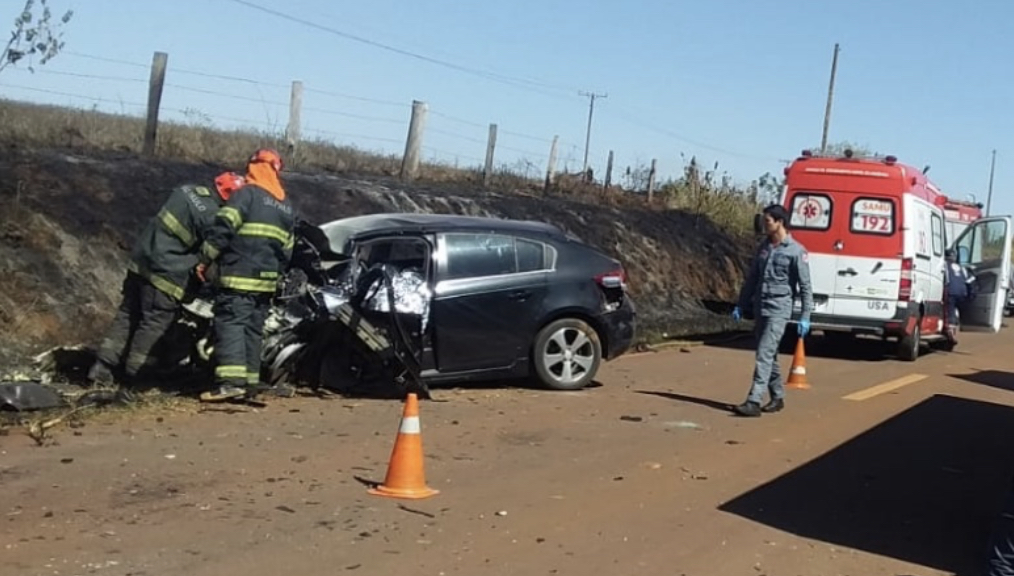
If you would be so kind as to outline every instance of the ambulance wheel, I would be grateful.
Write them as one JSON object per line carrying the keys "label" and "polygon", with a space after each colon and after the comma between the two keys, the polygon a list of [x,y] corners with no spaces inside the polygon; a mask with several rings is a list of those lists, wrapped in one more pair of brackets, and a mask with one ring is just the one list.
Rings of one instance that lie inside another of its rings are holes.
{"label": "ambulance wheel", "polygon": [[914,361],[918,359],[920,350],[921,340],[921,328],[918,320],[911,334],[900,337],[898,344],[898,357],[905,361]]}

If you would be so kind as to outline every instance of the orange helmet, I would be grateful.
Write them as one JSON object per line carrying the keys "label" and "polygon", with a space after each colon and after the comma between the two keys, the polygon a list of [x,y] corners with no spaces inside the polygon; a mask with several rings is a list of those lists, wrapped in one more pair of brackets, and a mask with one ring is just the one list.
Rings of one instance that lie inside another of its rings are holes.
{"label": "orange helmet", "polygon": [[224,200],[228,200],[232,193],[246,184],[244,177],[231,171],[220,173],[214,180],[217,191]]}
{"label": "orange helmet", "polygon": [[265,148],[257,150],[249,159],[249,164],[260,163],[268,163],[277,172],[281,172],[283,169],[283,162],[279,153],[273,149]]}

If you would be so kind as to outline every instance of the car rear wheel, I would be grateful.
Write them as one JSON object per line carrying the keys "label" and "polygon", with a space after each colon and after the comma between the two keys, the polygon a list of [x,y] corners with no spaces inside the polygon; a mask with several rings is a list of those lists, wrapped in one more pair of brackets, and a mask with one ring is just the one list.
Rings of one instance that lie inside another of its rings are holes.
{"label": "car rear wheel", "polygon": [[549,388],[559,390],[576,390],[587,386],[595,376],[602,359],[602,346],[597,332],[587,323],[581,320],[568,318],[554,321],[543,328],[538,334],[535,341],[533,358],[536,375],[542,384]]}

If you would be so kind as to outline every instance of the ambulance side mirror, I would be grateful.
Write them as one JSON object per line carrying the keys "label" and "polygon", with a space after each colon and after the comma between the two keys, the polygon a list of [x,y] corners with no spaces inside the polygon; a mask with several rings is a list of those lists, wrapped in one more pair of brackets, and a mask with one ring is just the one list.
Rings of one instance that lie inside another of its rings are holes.
{"label": "ambulance side mirror", "polygon": [[970,260],[969,248],[966,246],[958,246],[957,249],[957,263],[960,264],[965,265],[969,264]]}

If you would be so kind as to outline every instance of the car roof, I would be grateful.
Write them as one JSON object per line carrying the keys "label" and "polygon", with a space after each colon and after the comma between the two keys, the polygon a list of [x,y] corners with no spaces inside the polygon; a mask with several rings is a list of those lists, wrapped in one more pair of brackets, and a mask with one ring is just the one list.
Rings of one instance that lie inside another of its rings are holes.
{"label": "car roof", "polygon": [[334,247],[343,246],[349,239],[363,235],[372,235],[388,233],[433,233],[454,231],[529,233],[552,236],[565,240],[566,234],[556,226],[542,222],[484,217],[443,214],[413,213],[380,213],[345,218],[325,223],[319,226],[325,233]]}

